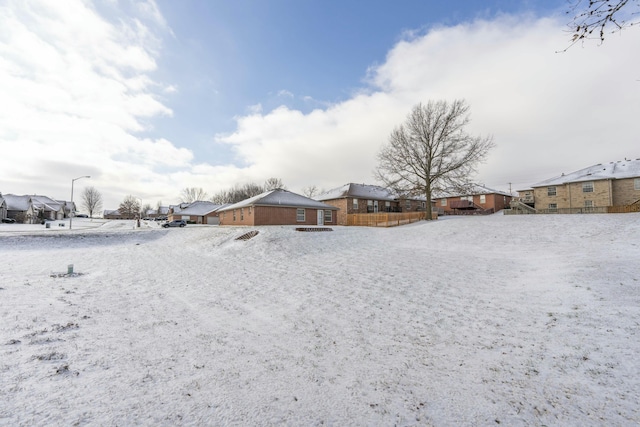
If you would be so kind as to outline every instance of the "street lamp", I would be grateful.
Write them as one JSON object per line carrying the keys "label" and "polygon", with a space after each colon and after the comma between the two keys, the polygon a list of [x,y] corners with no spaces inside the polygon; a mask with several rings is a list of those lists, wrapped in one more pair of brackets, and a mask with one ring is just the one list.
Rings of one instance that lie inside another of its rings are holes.
{"label": "street lamp", "polygon": [[73,196],[74,182],[77,180],[84,178],[90,178],[90,176],[83,176],[76,178],[72,179],[71,193],[71,197],[70,216],[70,231],[72,228],[72,220],[74,215],[75,215],[74,211]]}

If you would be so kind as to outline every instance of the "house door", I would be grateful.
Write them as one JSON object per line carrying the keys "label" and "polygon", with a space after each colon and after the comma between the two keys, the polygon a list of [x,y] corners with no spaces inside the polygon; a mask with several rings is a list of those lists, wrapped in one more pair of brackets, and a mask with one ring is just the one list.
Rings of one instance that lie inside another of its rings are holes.
{"label": "house door", "polygon": [[317,210],[317,225],[324,225],[324,210]]}
{"label": "house door", "polygon": [[376,199],[374,202],[374,213],[378,213],[379,211],[379,207],[378,202]]}

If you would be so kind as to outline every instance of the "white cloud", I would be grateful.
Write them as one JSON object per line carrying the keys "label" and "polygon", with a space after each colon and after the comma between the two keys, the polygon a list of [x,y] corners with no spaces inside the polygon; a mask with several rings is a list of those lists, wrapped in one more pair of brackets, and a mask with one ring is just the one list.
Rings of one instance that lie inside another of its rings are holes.
{"label": "white cloud", "polygon": [[283,89],[283,90],[278,91],[277,96],[280,97],[294,98],[294,94],[292,92]]}
{"label": "white cloud", "polygon": [[469,131],[485,135],[492,134],[497,145],[488,162],[481,167],[477,180],[496,187],[526,186],[560,173],[627,156],[639,157],[638,146],[640,107],[638,103],[640,59],[632,53],[640,40],[640,31],[625,31],[622,36],[609,38],[603,46],[577,46],[562,54],[554,53],[568,45],[563,23],[554,19],[502,16],[491,21],[481,20],[452,27],[435,28],[420,36],[415,34],[397,44],[388,54],[385,62],[369,70],[368,77],[371,86],[344,102],[307,114],[281,107],[265,114],[255,113],[237,119],[237,130],[229,135],[218,135],[217,141],[232,145],[246,165],[243,171],[249,176],[279,176],[289,187],[299,188],[311,184],[328,187],[354,181],[372,182],[372,172],[376,166],[376,154],[394,126],[402,122],[413,105],[433,99],[466,99],[471,106],[472,121]]}
{"label": "white cloud", "polygon": [[194,155],[189,150],[177,147],[165,139],[152,140],[138,137],[131,133],[144,130],[147,125],[143,120],[159,116],[171,116],[172,112],[153,92],[161,87],[148,74],[156,69],[155,53],[159,43],[141,21],[127,18],[115,19],[113,24],[98,15],[88,2],[80,1],[50,2],[35,1],[9,1],[0,7],[0,91],[3,95],[0,105],[0,146],[12,148],[0,157],[3,192],[26,193],[43,192],[42,182],[46,181],[52,197],[66,197],[68,184],[73,176],[92,175],[91,184],[105,193],[105,208],[116,207],[126,194],[135,193],[140,196],[160,186],[178,194],[179,184],[171,183],[164,170],[178,167],[189,168]]}

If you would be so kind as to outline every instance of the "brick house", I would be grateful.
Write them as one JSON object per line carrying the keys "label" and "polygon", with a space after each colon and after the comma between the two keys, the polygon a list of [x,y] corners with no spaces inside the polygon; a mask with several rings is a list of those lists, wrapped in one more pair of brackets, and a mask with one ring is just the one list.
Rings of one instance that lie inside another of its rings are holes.
{"label": "brick house", "polygon": [[209,201],[195,201],[180,209],[173,208],[168,211],[168,221],[177,220],[184,220],[196,224],[200,224],[219,225],[219,219],[217,210],[224,205],[219,205]]}
{"label": "brick house", "polygon": [[6,202],[4,198],[0,192],[0,220],[2,220],[6,218],[7,216],[7,207]]}
{"label": "brick house", "polygon": [[335,207],[339,209],[337,225],[347,225],[347,215],[354,214],[360,214],[384,212],[413,212],[426,210],[426,198],[414,197],[407,197],[399,196],[391,190],[380,186],[362,184],[350,183],[325,192],[315,197],[315,199]]}
{"label": "brick house", "polygon": [[237,203],[222,207],[217,211],[220,225],[239,225],[246,226],[269,225],[336,225],[338,208],[283,189],[271,190]]}
{"label": "brick house", "polygon": [[103,213],[103,218],[106,219],[125,219],[125,217],[118,211],[120,210],[104,210]]}
{"label": "brick house", "polygon": [[630,205],[640,200],[640,159],[599,164],[543,181],[533,185],[535,209],[540,212],[565,212],[569,213],[588,212],[607,212],[607,207]]}
{"label": "brick house", "polygon": [[434,196],[435,205],[439,213],[446,214],[490,214],[503,209],[509,205],[512,199],[512,195],[477,184],[471,184],[462,191],[454,191],[441,193]]}

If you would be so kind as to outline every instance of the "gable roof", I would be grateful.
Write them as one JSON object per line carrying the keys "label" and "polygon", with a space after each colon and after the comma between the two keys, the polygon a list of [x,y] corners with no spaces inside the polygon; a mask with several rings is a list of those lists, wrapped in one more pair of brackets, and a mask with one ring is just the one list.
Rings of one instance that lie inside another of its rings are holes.
{"label": "gable roof", "polygon": [[568,174],[564,174],[532,185],[533,188],[538,187],[558,185],[574,182],[580,182],[613,179],[633,178],[640,177],[640,159],[634,160],[627,160],[594,165]]}
{"label": "gable roof", "polygon": [[46,211],[52,211],[57,212],[64,208],[64,202],[60,202],[50,198],[46,196],[38,195],[32,195],[31,198],[32,203],[36,208],[45,210]]}
{"label": "gable roof", "polygon": [[195,201],[183,209],[178,212],[181,215],[186,215],[203,216],[215,211],[224,205],[219,205],[209,201]]}
{"label": "gable roof", "polygon": [[276,189],[262,193],[258,195],[234,204],[228,205],[217,210],[220,212],[252,206],[269,206],[284,207],[307,208],[334,210],[338,210],[338,208],[329,205],[283,189]]}
{"label": "gable roof", "polygon": [[394,192],[386,188],[380,186],[374,185],[359,184],[353,183],[349,183],[325,192],[314,198],[317,200],[322,201],[331,200],[350,197],[355,198],[382,200],[394,201],[399,197]]}
{"label": "gable roof", "polygon": [[501,191],[492,189],[480,184],[475,184],[471,183],[471,184],[466,185],[464,189],[458,190],[446,190],[433,195],[432,199],[440,199],[445,198],[478,195],[496,194],[506,196],[512,197],[512,195],[508,193]]}
{"label": "gable roof", "polygon": [[7,210],[16,211],[28,211],[31,207],[31,196],[25,195],[21,196],[10,194],[6,194],[3,196],[6,202],[7,206]]}

